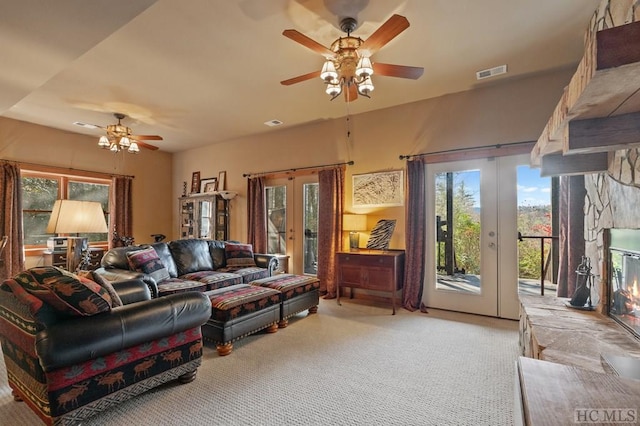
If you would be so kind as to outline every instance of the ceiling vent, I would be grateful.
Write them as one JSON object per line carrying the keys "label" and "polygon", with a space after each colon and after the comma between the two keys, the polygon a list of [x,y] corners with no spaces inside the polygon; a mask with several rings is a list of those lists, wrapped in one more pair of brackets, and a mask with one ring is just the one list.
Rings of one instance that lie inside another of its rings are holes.
{"label": "ceiling vent", "polygon": [[502,65],[489,69],[483,70],[476,72],[477,81],[478,80],[480,80],[492,77],[499,75],[504,74],[507,72],[507,65]]}
{"label": "ceiling vent", "polygon": [[279,126],[283,124],[283,122],[279,120],[275,119],[272,120],[270,120],[263,123],[266,125],[272,127]]}

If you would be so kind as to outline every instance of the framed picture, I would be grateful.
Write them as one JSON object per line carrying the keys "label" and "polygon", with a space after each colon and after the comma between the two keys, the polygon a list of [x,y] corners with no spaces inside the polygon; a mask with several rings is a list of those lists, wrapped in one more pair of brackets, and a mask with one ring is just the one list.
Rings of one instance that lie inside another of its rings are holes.
{"label": "framed picture", "polygon": [[218,189],[219,191],[223,191],[226,190],[226,171],[221,171],[219,172],[218,181]]}
{"label": "framed picture", "polygon": [[200,192],[200,173],[199,171],[197,172],[192,172],[191,190],[191,194],[195,194]]}
{"label": "framed picture", "polygon": [[210,178],[202,179],[201,182],[201,192],[204,193],[215,193],[218,189],[218,178],[212,177],[214,178]]}
{"label": "framed picture", "polygon": [[404,205],[404,193],[403,170],[394,170],[392,171],[378,172],[366,174],[352,175],[352,187],[353,191],[352,198],[352,203],[354,207],[379,207],[400,206]]}

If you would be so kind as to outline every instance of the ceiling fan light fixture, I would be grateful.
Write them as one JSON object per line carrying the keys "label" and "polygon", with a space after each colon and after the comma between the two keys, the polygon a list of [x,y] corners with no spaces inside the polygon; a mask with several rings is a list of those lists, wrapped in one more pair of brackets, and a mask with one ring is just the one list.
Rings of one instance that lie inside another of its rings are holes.
{"label": "ceiling fan light fixture", "polygon": [[373,75],[373,69],[372,64],[369,57],[364,56],[360,58],[356,68],[356,75],[361,78],[366,78]]}
{"label": "ceiling fan light fixture", "polygon": [[128,148],[131,146],[131,142],[130,139],[126,136],[124,136],[120,139],[119,144],[122,148]]}
{"label": "ceiling fan light fixture", "polygon": [[338,78],[338,73],[337,73],[335,65],[332,60],[327,60],[324,64],[322,69],[321,71],[320,78],[327,82],[332,82]]}
{"label": "ceiling fan light fixture", "polygon": [[374,90],[374,86],[370,77],[366,77],[362,83],[358,84],[358,92],[364,96],[368,96],[368,94]]}
{"label": "ceiling fan light fixture", "polygon": [[136,154],[140,152],[140,150],[138,144],[135,142],[131,142],[129,147],[127,151],[130,153]]}
{"label": "ceiling fan light fixture", "polygon": [[116,153],[120,151],[118,144],[114,143],[113,142],[110,146],[110,151]]}
{"label": "ceiling fan light fixture", "polygon": [[105,149],[109,149],[111,145],[110,141],[109,141],[108,137],[103,135],[99,139],[98,146],[101,148]]}
{"label": "ceiling fan light fixture", "polygon": [[331,96],[333,97],[337,97],[342,91],[342,86],[338,80],[334,80],[327,84],[326,93]]}

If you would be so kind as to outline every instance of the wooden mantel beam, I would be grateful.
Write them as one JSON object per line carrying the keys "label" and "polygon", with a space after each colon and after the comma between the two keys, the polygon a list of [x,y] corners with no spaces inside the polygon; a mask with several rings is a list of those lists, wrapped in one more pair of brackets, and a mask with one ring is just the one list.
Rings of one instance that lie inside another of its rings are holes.
{"label": "wooden mantel beam", "polygon": [[608,117],[582,120],[572,120],[569,124],[569,132],[565,154],[604,152],[635,147],[640,145],[640,112],[625,114]]}
{"label": "wooden mantel beam", "polygon": [[546,155],[541,158],[540,175],[542,177],[565,175],[578,175],[583,174],[598,173],[607,171],[608,165],[608,153],[604,152],[600,153],[594,153],[575,155],[563,155],[560,153]]}
{"label": "wooden mantel beam", "polygon": [[568,126],[570,121],[607,117],[640,111],[640,21],[631,23],[587,34],[585,45],[585,54],[564,93],[531,153],[531,163],[535,166],[540,166],[542,157],[550,154],[569,151],[569,133]]}

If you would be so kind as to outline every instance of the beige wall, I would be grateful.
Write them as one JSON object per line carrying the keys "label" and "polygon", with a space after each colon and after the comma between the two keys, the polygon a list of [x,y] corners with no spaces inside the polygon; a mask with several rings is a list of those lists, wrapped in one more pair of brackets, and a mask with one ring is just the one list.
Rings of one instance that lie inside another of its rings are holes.
{"label": "beige wall", "polygon": [[[223,170],[227,170],[227,189],[237,191],[241,194],[231,202],[231,239],[246,240],[246,179],[242,174],[318,165],[353,160],[355,164],[346,168],[346,211],[371,214],[369,228],[380,218],[397,219],[398,223],[391,244],[391,248],[404,248],[405,210],[401,207],[372,210],[355,210],[351,208],[351,175],[355,174],[405,168],[405,162],[398,159],[400,154],[412,154],[537,139],[574,70],[566,69],[533,77],[492,84],[474,90],[351,117],[351,141],[347,144],[345,119],[319,121],[307,125],[273,130],[262,135],[247,137],[173,154],[144,150],[136,156],[121,153],[116,155],[96,148],[96,137],[75,134],[0,117],[0,159],[61,167],[135,176],[133,188],[133,205],[134,236],[136,243],[150,242],[152,233],[162,233],[173,239],[178,237],[177,199],[182,193],[183,181],[190,185],[192,171],[200,171],[202,178],[213,177]],[[368,102],[366,98],[356,102]]]}
{"label": "beige wall", "polygon": [[[0,159],[81,170],[134,176],[133,189],[133,213],[134,237],[136,243],[147,243],[152,241],[151,234],[161,233],[171,237],[174,194],[171,190],[172,162],[172,154],[159,151],[142,150],[138,155],[123,153],[116,154],[97,148],[97,137],[81,135],[10,119],[0,118]],[[35,259],[30,259],[28,264],[33,264]]]}
{"label": "beige wall", "polygon": [[[232,201],[231,238],[245,241],[247,236],[246,179],[243,174],[340,162],[353,160],[356,164],[347,167],[345,207],[348,211],[371,214],[370,228],[378,218],[398,219],[390,248],[404,248],[405,213],[404,206],[374,210],[355,210],[351,208],[351,175],[355,174],[405,168],[405,161],[399,159],[399,155],[441,151],[452,149],[537,140],[575,69],[566,69],[537,76],[488,85],[477,89],[401,106],[357,115],[351,118],[352,143],[347,144],[345,119],[329,120],[292,128],[276,129],[263,135],[242,138],[175,154],[173,187],[176,200],[182,192],[183,181],[190,185],[192,171],[200,171],[202,177],[216,176],[220,170],[227,170],[227,189],[238,191],[240,195]],[[174,217],[173,238],[177,237],[177,217]],[[336,104],[336,108],[344,108],[343,104]],[[362,97],[357,102],[368,102]],[[177,212],[177,200],[173,209]]]}

